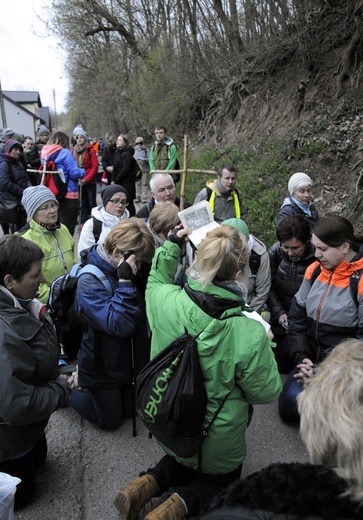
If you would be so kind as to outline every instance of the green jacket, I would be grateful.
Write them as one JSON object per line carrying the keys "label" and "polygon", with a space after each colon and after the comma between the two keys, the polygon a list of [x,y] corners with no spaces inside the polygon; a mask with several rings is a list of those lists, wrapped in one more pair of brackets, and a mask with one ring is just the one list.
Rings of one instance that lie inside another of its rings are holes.
{"label": "green jacket", "polygon": [[175,169],[176,162],[177,158],[177,149],[174,143],[173,139],[168,137],[164,143],[156,143],[152,146],[150,150],[149,161],[150,170],[171,170]]}
{"label": "green jacket", "polygon": [[[189,278],[188,283],[191,290],[214,296],[219,303],[223,298],[236,306],[222,312],[221,319],[214,319],[197,305],[180,286],[173,285],[174,275],[176,271],[181,248],[167,240],[162,247],[157,249],[148,281],[146,295],[147,313],[152,333],[151,357],[154,356],[186,330],[195,336],[202,332],[198,339],[198,350],[208,398],[208,402],[204,425],[207,426],[222,399],[229,393],[226,401],[202,445],[202,473],[221,474],[230,472],[238,467],[246,457],[245,431],[249,422],[251,405],[269,403],[277,398],[281,390],[281,381],[269,340],[261,324],[243,315],[240,311],[245,307],[242,298],[226,289],[213,285],[203,288],[199,282]],[[198,464],[197,455],[187,459],[179,458],[163,446],[164,450],[186,466],[196,468]],[[240,315],[222,319],[236,314]]]}
{"label": "green jacket", "polygon": [[48,298],[50,286],[53,280],[59,276],[69,272],[75,262],[74,255],[74,251],[75,243],[66,226],[61,224],[59,229],[53,232],[49,231],[37,224],[35,220],[31,219],[27,226],[20,231],[16,233],[24,238],[37,243],[44,253],[44,258],[42,264],[42,272],[46,279],[44,283],[39,286],[39,295],[37,299],[46,304]]}

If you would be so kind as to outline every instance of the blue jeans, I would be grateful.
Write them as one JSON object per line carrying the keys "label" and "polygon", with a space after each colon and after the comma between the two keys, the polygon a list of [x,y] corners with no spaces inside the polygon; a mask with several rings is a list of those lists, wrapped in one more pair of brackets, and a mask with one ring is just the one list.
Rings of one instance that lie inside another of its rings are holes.
{"label": "blue jeans", "polygon": [[88,391],[83,391],[76,389],[72,392],[69,400],[69,404],[77,413],[90,422],[97,425],[102,429],[108,430],[112,430],[121,426],[124,417],[123,410],[122,388],[115,388],[113,389],[104,389]]}
{"label": "blue jeans", "polygon": [[295,367],[291,372],[286,380],[281,393],[279,397],[278,405],[279,409],[279,413],[282,419],[289,422],[299,422],[300,418],[297,407],[297,396],[302,392],[304,387],[303,383],[298,383],[296,378],[293,377],[299,370]]}

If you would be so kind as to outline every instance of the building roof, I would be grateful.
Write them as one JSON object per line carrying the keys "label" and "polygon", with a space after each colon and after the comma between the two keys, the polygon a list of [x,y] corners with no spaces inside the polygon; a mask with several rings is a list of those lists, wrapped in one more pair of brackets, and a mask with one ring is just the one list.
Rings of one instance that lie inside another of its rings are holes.
{"label": "building roof", "polygon": [[20,104],[20,102],[16,102],[14,99],[7,95],[7,91],[3,91],[3,98],[7,100],[14,105],[18,106],[21,110],[31,116],[35,120],[39,119],[39,117]]}
{"label": "building roof", "polygon": [[35,91],[7,91],[3,90],[3,94],[7,96],[7,97],[20,104],[23,103],[37,103],[39,107],[42,107],[41,100],[39,94],[39,92]]}

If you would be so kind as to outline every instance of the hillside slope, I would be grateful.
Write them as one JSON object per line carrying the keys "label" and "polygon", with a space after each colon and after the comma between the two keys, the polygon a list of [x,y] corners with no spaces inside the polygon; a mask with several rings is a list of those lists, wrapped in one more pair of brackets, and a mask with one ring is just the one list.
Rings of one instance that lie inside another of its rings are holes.
{"label": "hillside slope", "polygon": [[[311,14],[311,23],[304,35],[303,50],[296,48],[296,34],[290,42],[275,43],[266,52],[260,66],[250,70],[242,78],[234,78],[217,103],[213,102],[206,111],[200,134],[220,149],[226,148],[234,144],[244,150],[253,149],[259,142],[284,143],[289,172],[306,171],[315,181],[314,192],[316,204],[321,215],[331,212],[338,213],[352,220],[358,230],[363,228],[362,196],[363,182],[363,77],[363,29],[363,1],[355,2],[347,0],[334,7],[327,2],[325,8],[320,8]],[[311,148],[314,152],[301,155],[298,160],[292,158],[289,152],[303,147]],[[286,194],[286,187],[281,186],[281,200]]]}

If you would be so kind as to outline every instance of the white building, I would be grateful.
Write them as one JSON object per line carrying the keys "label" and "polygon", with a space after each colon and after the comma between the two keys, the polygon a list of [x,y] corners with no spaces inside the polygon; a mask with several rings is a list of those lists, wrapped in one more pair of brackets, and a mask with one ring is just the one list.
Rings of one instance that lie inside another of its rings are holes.
{"label": "white building", "polygon": [[0,110],[1,128],[11,128],[21,134],[32,137],[34,140],[36,137],[36,131],[40,124],[45,124],[51,131],[51,123],[49,107],[42,107],[39,93],[35,91],[2,91],[2,95],[6,120],[4,123],[2,113]]}

